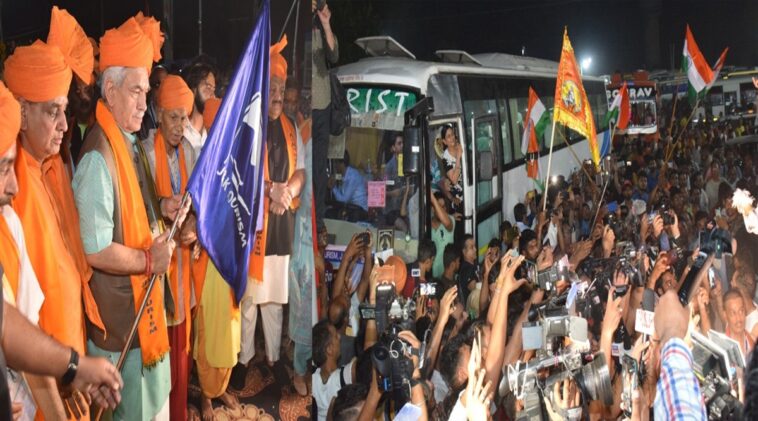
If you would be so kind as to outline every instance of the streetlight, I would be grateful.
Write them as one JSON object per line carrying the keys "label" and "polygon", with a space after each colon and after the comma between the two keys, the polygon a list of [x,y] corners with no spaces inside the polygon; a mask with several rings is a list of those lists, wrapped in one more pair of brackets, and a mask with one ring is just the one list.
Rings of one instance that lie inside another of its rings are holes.
{"label": "streetlight", "polygon": [[592,57],[586,57],[581,60],[581,73],[583,74],[588,71],[590,66],[592,62]]}

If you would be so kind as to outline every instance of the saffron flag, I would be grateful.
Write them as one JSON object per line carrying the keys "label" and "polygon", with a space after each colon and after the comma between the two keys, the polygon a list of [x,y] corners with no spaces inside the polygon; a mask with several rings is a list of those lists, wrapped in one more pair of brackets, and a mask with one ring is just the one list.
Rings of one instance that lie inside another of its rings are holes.
{"label": "saffron flag", "polygon": [[627,83],[625,82],[614,99],[605,117],[603,126],[608,127],[611,121],[613,121],[617,129],[625,129],[628,125],[631,115],[631,111]]}
{"label": "saffron flag", "polygon": [[229,283],[239,303],[247,287],[249,257],[254,240],[254,233],[262,228],[263,204],[263,162],[268,100],[270,28],[269,1],[265,0],[262,6],[246,48],[236,68],[192,175],[189,179],[187,189],[191,195],[197,215],[197,237],[221,275]]}
{"label": "saffron flag", "polygon": [[549,116],[543,104],[540,100],[535,91],[530,87],[527,113],[523,132],[521,149],[522,153],[525,157],[527,173],[528,177],[534,179],[538,179],[539,175],[538,163],[539,157],[539,148],[538,139],[542,138],[546,128],[549,123]]}
{"label": "saffron flag", "polygon": [[688,82],[688,96],[690,105],[694,106],[698,99],[701,99],[710,88],[714,84],[723,65],[728,48],[723,51],[714,69],[710,68],[705,58],[701,53],[688,24],[687,26],[683,50],[682,71],[687,74]]}
{"label": "saffron flag", "polygon": [[555,102],[553,119],[555,123],[560,123],[573,130],[588,139],[592,162],[597,166],[600,160],[598,142],[597,143],[595,124],[589,102],[581,80],[581,76],[567,32],[565,29],[564,34],[562,50],[558,71],[555,94]]}

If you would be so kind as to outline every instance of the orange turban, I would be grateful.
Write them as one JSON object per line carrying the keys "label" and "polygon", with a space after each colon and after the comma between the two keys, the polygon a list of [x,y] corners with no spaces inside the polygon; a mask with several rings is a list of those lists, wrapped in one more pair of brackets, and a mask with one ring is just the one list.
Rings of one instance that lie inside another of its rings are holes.
{"label": "orange turban", "polygon": [[0,84],[0,155],[4,155],[8,150],[16,141],[18,133],[20,129],[21,117],[20,105],[11,93],[1,81]]}
{"label": "orange turban", "polygon": [[99,67],[101,72],[108,68],[113,66],[132,67],[143,67],[150,73],[154,59],[153,46],[154,44],[150,37],[144,32],[135,18],[130,18],[119,27],[108,30],[100,40],[100,56]]}
{"label": "orange turban", "polygon": [[153,61],[157,62],[161,60],[161,49],[164,42],[164,37],[160,29],[160,23],[153,17],[145,17],[141,11],[134,17],[139,24],[145,34],[151,40],[153,47]]}
{"label": "orange turban", "polygon": [[287,38],[285,34],[279,42],[270,47],[270,78],[278,77],[286,81],[287,75],[287,62],[280,52],[287,46]]}
{"label": "orange turban", "polygon": [[86,84],[92,83],[92,75],[94,64],[94,58],[92,45],[86,35],[84,31],[74,18],[67,11],[59,9],[57,6],[53,6],[51,18],[50,28],[47,40],[47,44],[59,47],[65,58],[66,62],[77,76]]}
{"label": "orange turban", "polygon": [[204,107],[203,116],[203,123],[206,130],[209,130],[217,114],[221,104],[221,99],[214,97],[206,100]]}
{"label": "orange turban", "polygon": [[185,109],[188,117],[191,114],[194,101],[194,95],[184,80],[179,76],[173,75],[169,75],[161,83],[157,93],[157,103],[159,107],[165,110]]}
{"label": "orange turban", "polygon": [[45,102],[61,96],[68,96],[72,75],[71,69],[66,63],[64,56],[59,48],[37,40],[34,44],[17,48],[14,53],[5,62],[5,81],[13,94],[32,102]]}

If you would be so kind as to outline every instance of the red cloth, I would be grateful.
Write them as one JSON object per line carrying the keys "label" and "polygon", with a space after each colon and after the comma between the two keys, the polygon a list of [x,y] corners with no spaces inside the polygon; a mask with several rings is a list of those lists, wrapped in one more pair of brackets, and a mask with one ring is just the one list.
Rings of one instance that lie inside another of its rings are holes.
{"label": "red cloth", "polygon": [[170,420],[175,421],[186,421],[188,418],[187,403],[188,399],[188,385],[189,377],[192,367],[192,357],[187,348],[186,332],[187,324],[186,319],[181,324],[174,326],[169,326],[168,331],[170,346],[171,390],[169,400]]}

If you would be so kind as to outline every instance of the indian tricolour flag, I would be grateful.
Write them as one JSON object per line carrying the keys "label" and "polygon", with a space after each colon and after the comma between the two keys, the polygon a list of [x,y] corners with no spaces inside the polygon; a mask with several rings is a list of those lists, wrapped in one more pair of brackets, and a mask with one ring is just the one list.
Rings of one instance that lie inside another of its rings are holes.
{"label": "indian tricolour flag", "polygon": [[690,104],[694,106],[698,98],[702,98],[717,79],[720,71],[723,65],[728,48],[723,51],[714,69],[710,68],[705,58],[700,51],[688,25],[687,25],[683,51],[682,70],[687,75],[689,86],[688,93]]}
{"label": "indian tricolour flag", "polygon": [[625,129],[628,125],[631,115],[631,111],[627,83],[625,82],[614,99],[604,119],[604,127],[609,127],[610,122],[614,121],[617,129]]}
{"label": "indian tricolour flag", "polygon": [[525,157],[528,178],[539,179],[538,159],[539,161],[539,146],[538,139],[542,138],[546,128],[549,123],[549,115],[546,111],[546,109],[534,90],[530,86],[529,91],[529,99],[527,113],[524,123],[524,130],[522,137],[521,151]]}

